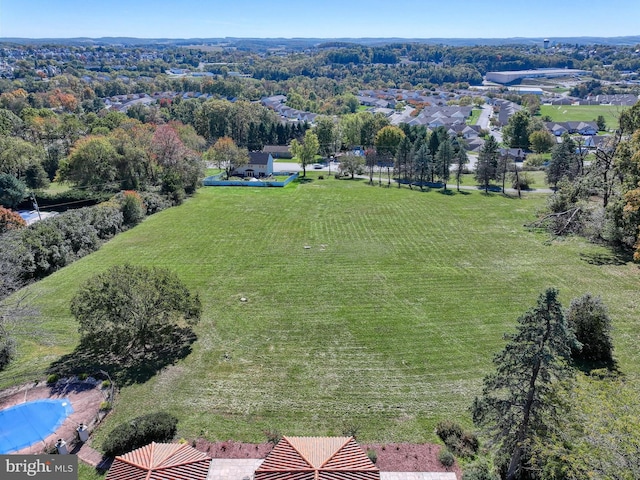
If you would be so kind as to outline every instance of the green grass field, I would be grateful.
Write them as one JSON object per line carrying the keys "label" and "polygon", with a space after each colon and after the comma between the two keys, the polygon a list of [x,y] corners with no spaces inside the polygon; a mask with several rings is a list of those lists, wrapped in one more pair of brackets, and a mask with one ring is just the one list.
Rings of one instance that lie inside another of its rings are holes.
{"label": "green grass field", "polygon": [[481,111],[483,110],[480,108],[474,108],[471,113],[471,116],[466,120],[466,124],[469,125],[475,125],[480,116]]}
{"label": "green grass field", "polygon": [[621,369],[631,377],[640,374],[638,311],[638,267],[620,263],[605,249],[574,238],[551,241],[547,235],[522,228],[544,204],[545,195],[533,195],[522,200],[474,191],[448,194],[372,186],[361,180],[318,180],[314,171],[309,182],[296,182],[285,188],[204,188],[182,206],[156,214],[91,254],[30,288],[43,319],[19,338],[19,359],[0,375],[0,387],[36,378],[61,355],[73,351],[77,341],[76,325],[68,310],[74,291],[90,276],[115,264],[163,265],[175,271],[203,299],[204,313],[191,354],[147,381],[122,388],[114,410],[96,434],[97,445],[114,426],[146,412],[165,410],[179,416],[179,437],[219,440],[265,441],[264,430],[274,428],[287,435],[340,435],[347,425],[356,425],[359,441],[416,442],[435,440],[434,425],[446,417],[470,426],[469,405],[480,390],[482,377],[492,370],[491,358],[503,345],[502,334],[513,330],[517,317],[531,307],[545,287],[558,286],[564,303],[588,291],[602,296],[614,320],[616,353]]}
{"label": "green grass field", "polygon": [[607,129],[615,129],[618,125],[618,118],[621,112],[628,107],[613,106],[607,105],[564,105],[560,106],[546,105],[540,105],[540,116],[549,116],[552,120],[557,122],[574,121],[595,121],[599,115],[603,115],[606,121]]}

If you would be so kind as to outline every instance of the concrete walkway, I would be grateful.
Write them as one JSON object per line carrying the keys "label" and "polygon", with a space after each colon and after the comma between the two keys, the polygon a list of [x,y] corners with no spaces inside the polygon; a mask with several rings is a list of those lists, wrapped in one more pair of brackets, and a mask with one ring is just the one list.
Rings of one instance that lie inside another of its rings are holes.
{"label": "concrete walkway", "polygon": [[214,458],[212,461],[207,478],[207,480],[252,480],[255,471],[265,459],[222,459]]}
{"label": "concrete walkway", "polygon": [[85,443],[76,444],[76,448],[73,449],[71,453],[77,455],[79,460],[91,466],[100,470],[107,470],[111,465],[112,459],[105,458],[102,454]]}

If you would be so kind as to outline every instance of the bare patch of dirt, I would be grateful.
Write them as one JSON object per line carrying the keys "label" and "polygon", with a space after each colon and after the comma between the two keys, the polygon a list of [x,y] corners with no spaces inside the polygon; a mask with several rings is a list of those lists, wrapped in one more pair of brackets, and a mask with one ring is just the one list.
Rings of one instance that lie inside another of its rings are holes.
{"label": "bare patch of dirt", "polygon": [[461,471],[457,463],[452,467],[448,468],[442,465],[437,458],[442,446],[434,444],[419,444],[401,443],[399,444],[365,444],[360,446],[366,451],[370,449],[375,451],[377,455],[376,465],[381,471],[398,472],[452,472],[456,473],[457,478],[461,479]]}
{"label": "bare patch of dirt", "polygon": [[207,454],[212,458],[221,458],[234,459],[251,458],[255,459],[266,458],[273,448],[273,444],[269,443],[256,444],[237,442],[231,440],[220,442],[209,442],[203,439],[198,439],[195,443],[195,448]]}

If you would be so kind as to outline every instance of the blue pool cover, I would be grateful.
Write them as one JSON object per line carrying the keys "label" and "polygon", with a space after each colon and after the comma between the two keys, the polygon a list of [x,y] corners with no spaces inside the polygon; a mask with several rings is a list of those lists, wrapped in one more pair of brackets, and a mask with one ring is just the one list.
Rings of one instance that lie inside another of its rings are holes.
{"label": "blue pool cover", "polygon": [[67,399],[39,400],[17,405],[0,411],[0,455],[16,451],[29,446],[39,441],[43,441],[56,430],[73,411],[70,401]]}

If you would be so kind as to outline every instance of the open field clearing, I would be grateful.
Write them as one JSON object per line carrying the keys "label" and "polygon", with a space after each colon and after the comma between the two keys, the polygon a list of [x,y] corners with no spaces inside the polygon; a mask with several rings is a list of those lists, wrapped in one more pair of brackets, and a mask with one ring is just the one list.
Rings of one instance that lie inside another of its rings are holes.
{"label": "open field clearing", "polygon": [[618,119],[621,112],[629,107],[625,107],[612,105],[562,105],[558,106],[550,105],[540,105],[540,116],[549,116],[554,122],[577,121],[595,121],[599,115],[603,115],[608,130],[615,129],[618,127]]}
{"label": "open field clearing", "polygon": [[73,350],[77,341],[76,324],[69,312],[70,297],[88,277],[115,264],[162,265],[176,271],[203,300],[203,316],[191,354],[145,382],[123,387],[112,414],[98,433],[98,441],[117,424],[144,413],[165,409],[179,417],[179,436],[189,439],[204,436],[211,440],[265,441],[264,430],[275,429],[289,435],[340,435],[348,425],[357,427],[359,441],[414,442],[433,440],[436,421],[449,417],[470,425],[469,405],[480,390],[482,376],[492,370],[491,357],[503,346],[502,333],[512,331],[517,317],[532,306],[545,287],[558,286],[564,304],[587,291],[603,297],[614,321],[615,354],[623,371],[632,376],[640,372],[638,313],[638,267],[620,262],[605,249],[574,238],[550,242],[548,235],[522,228],[544,204],[544,195],[533,195],[520,201],[497,194],[486,195],[475,191],[449,195],[407,189],[371,187],[361,180],[320,180],[312,173],[313,181],[293,184],[286,188],[204,188],[182,206],[161,212],[106,244],[103,248],[30,288],[44,316],[38,333],[20,336],[19,359],[0,375],[0,387],[40,376],[52,361]]}

